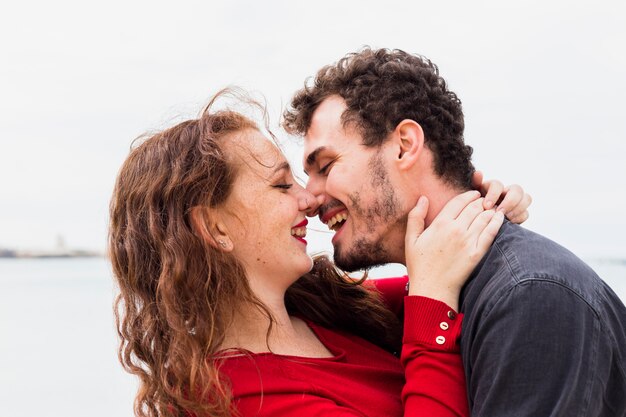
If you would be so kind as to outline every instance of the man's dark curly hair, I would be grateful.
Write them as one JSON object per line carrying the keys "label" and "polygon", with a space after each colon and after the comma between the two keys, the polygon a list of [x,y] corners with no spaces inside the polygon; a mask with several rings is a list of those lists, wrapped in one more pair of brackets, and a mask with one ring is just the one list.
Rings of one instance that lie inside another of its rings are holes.
{"label": "man's dark curly hair", "polygon": [[333,65],[326,66],[319,70],[313,81],[307,80],[303,89],[296,93],[284,115],[284,127],[288,132],[303,136],[309,130],[313,114],[322,101],[332,95],[338,95],[345,100],[347,108],[342,116],[343,125],[351,124],[361,131],[364,146],[380,146],[403,119],[411,119],[420,124],[425,134],[425,144],[434,153],[434,169],[437,174],[452,185],[464,189],[469,189],[474,168],[471,162],[472,148],[463,142],[464,121],[461,103],[455,93],[448,90],[445,80],[440,76],[437,66],[425,57],[414,55],[398,50],[364,48],[358,52],[349,54]]}

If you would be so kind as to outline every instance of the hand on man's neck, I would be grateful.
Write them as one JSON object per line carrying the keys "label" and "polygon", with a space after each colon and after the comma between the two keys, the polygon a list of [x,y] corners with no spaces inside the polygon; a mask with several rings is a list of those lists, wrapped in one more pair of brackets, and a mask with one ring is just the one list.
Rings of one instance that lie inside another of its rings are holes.
{"label": "hand on man's neck", "polygon": [[[432,173],[420,176],[418,180],[404,190],[406,201],[410,205],[406,209],[406,214],[414,207],[421,196],[426,196],[429,201],[429,206],[425,221],[425,227],[427,228],[450,200],[468,190],[464,190],[454,186]],[[404,241],[406,229],[396,235],[397,244],[393,246],[397,248],[396,255],[402,260],[391,260],[391,262],[398,262],[406,266]]]}

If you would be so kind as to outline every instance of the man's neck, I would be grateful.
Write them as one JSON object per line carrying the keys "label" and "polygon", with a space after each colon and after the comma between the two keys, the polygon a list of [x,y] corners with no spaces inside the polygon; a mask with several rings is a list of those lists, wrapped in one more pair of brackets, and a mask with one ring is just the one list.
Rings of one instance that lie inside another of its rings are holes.
{"label": "man's neck", "polygon": [[424,222],[427,228],[443,208],[451,199],[467,190],[454,186],[436,173],[434,169],[435,164],[432,152],[425,146],[419,157],[419,161],[408,170],[403,172],[399,170],[399,177],[398,181],[404,195],[409,197],[407,202],[410,206],[409,210],[415,206],[419,198],[423,196],[427,197],[429,201],[429,208]]}
{"label": "man's neck", "polygon": [[[429,206],[425,221],[425,227],[428,227],[441,211],[448,202],[456,196],[464,192],[464,190],[454,187],[447,182],[432,174],[430,178],[422,176],[420,182],[410,190],[412,194],[409,200],[414,207],[421,195],[427,197],[429,202]],[[398,254],[402,257],[400,263],[406,266],[406,261],[404,251],[404,241],[402,240],[401,250],[403,251]]]}
{"label": "man's neck", "polygon": [[440,180],[429,184],[425,185],[421,193],[429,199],[429,207],[425,222],[426,227],[428,227],[441,211],[448,202],[455,197],[465,191],[454,187]]}

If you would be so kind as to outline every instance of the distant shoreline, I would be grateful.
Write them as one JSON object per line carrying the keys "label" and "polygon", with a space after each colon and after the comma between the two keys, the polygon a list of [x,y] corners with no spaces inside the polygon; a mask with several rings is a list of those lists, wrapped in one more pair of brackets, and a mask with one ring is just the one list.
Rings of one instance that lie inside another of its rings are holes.
{"label": "distant shoreline", "polygon": [[16,250],[0,249],[0,259],[44,259],[65,258],[63,259],[72,258],[90,258],[103,257],[103,254],[94,251],[82,250],[68,250],[46,251],[20,251]]}

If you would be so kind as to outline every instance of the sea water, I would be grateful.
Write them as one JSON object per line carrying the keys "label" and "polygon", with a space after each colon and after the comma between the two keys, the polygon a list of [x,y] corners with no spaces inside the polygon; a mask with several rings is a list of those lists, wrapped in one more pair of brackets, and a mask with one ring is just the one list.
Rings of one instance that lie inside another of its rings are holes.
{"label": "sea water", "polygon": [[133,417],[132,405],[136,386],[135,379],[123,371],[116,357],[117,339],[113,319],[112,301],[114,292],[109,265],[103,258],[87,259],[42,259],[38,260],[16,259],[0,260],[0,415],[16,417],[53,416]]}
{"label": "sea water", "polygon": [[[103,258],[85,259],[0,259],[0,416],[23,417],[43,416],[52,417],[133,417],[132,405],[137,385],[135,378],[125,373],[117,360],[117,335],[114,327],[112,302],[115,292],[109,265]],[[588,260],[591,265],[622,299],[626,301],[626,261],[610,261]],[[402,273],[402,269],[393,266],[374,272],[374,277]]]}

